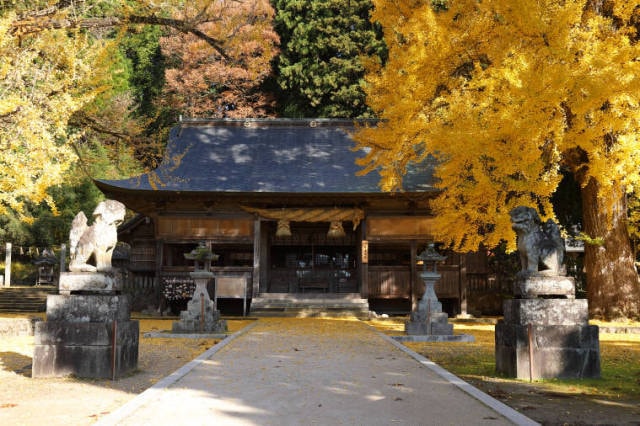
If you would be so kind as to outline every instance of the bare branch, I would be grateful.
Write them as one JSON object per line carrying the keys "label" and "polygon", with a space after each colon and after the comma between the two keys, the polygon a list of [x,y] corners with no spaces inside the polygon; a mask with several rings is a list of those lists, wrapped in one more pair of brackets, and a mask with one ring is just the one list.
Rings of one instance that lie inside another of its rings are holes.
{"label": "bare branch", "polygon": [[[41,15],[36,16],[30,15],[30,16],[16,21],[12,23],[12,33],[19,36],[36,33],[44,30],[51,29],[82,28],[99,28],[112,27],[130,24],[134,24],[155,25],[169,27],[184,33],[190,33],[206,42],[226,60],[230,59],[222,47],[222,43],[203,32],[187,21],[178,19],[166,18],[154,16],[143,16],[133,15],[123,18],[115,17],[87,18],[75,20],[67,19],[42,18]],[[45,16],[51,15],[48,12]]]}
{"label": "bare branch", "polygon": [[87,127],[98,133],[109,135],[121,140],[130,141],[131,139],[131,135],[122,132],[118,132],[110,129],[101,124],[94,118],[89,116],[82,112],[77,112],[69,119],[69,124],[73,126],[83,127]]}
{"label": "bare branch", "polygon": [[177,30],[184,33],[190,33],[203,40],[216,50],[222,57],[228,60],[231,58],[224,52],[221,43],[217,40],[212,38],[202,31],[196,28],[187,21],[183,20],[153,16],[140,16],[134,15],[127,18],[129,23],[166,26]]}

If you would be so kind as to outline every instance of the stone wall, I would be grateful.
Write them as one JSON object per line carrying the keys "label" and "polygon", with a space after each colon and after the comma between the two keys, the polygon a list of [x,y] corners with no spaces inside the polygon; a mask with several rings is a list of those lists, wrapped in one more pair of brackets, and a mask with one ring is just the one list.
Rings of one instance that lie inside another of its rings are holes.
{"label": "stone wall", "polygon": [[32,317],[30,318],[0,318],[0,337],[29,336],[33,336],[37,321],[38,322],[43,320],[37,317]]}

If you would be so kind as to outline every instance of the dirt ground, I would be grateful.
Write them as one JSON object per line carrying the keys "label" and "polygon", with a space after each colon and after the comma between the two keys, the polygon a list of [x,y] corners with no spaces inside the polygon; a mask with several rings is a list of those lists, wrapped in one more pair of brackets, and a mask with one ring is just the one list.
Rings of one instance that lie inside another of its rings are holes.
{"label": "dirt ground", "polygon": [[[31,379],[31,355],[33,348],[33,337],[1,337],[0,342],[0,425],[45,425],[49,426],[89,425],[119,407],[217,342],[210,339],[156,339],[142,338],[140,342],[138,372],[128,377],[114,381],[108,380],[90,380],[73,378]],[[638,401],[596,400],[584,395],[573,395],[557,394],[544,390],[541,386],[524,382],[515,384],[489,378],[467,379],[470,383],[501,401],[544,425],[640,425],[640,408]]]}
{"label": "dirt ground", "polygon": [[101,417],[118,408],[216,343],[214,339],[156,339],[140,338],[138,371],[130,376],[113,381],[72,378],[31,378],[31,369],[33,346],[33,337],[1,337],[0,342],[0,425],[45,425],[50,426],[89,425],[95,422]]}
{"label": "dirt ground", "polygon": [[492,378],[472,379],[464,380],[481,390],[532,419],[544,425],[640,425],[640,405],[638,400],[604,399],[598,399],[582,394],[569,395],[546,390],[542,384],[522,382],[517,383],[507,382]]}

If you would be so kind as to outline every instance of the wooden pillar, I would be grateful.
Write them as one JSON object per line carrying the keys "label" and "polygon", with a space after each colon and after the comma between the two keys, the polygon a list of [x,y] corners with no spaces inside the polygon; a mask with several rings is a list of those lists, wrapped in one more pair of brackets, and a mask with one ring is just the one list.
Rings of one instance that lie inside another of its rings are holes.
{"label": "wooden pillar", "polygon": [[249,298],[254,298],[260,294],[261,272],[261,260],[263,249],[262,251],[261,222],[260,217],[256,217],[254,221],[254,231],[253,254],[253,263],[252,292],[249,296]]}
{"label": "wooden pillar", "polygon": [[156,240],[156,250],[155,265],[154,288],[154,292],[157,301],[159,305],[159,310],[161,314],[168,306],[162,306],[163,299],[162,294],[163,289],[162,287],[161,276],[163,253],[163,240]]}
{"label": "wooden pillar", "polygon": [[6,287],[10,287],[11,285],[11,256],[12,244],[8,242],[9,243],[6,243],[5,266],[4,285]]}
{"label": "wooden pillar", "polygon": [[417,291],[418,280],[417,257],[417,241],[412,239],[410,246],[410,266],[411,270],[410,277],[410,288],[411,310],[412,312],[417,311],[418,304]]}
{"label": "wooden pillar", "polygon": [[467,287],[468,283],[467,276],[467,254],[460,254],[459,269],[459,312],[461,317],[465,317],[468,315],[467,308]]}
{"label": "wooden pillar", "polygon": [[360,271],[360,293],[362,298],[369,298],[369,286],[368,263],[368,242],[366,234],[366,221],[362,220],[360,226],[361,230],[360,235],[360,243],[358,260]]}

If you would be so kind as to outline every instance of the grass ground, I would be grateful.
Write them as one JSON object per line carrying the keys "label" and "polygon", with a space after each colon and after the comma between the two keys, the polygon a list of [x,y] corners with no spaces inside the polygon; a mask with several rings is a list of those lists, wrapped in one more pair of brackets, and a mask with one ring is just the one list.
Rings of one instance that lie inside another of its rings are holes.
{"label": "grass ground", "polygon": [[[637,399],[640,403],[640,334],[608,333],[600,333],[601,379],[565,380],[539,380],[537,384],[552,392],[587,395],[595,397],[630,399]],[[465,322],[454,322],[454,334],[472,334],[475,338],[475,343],[404,343],[411,349],[421,354],[462,378],[499,378],[506,381],[510,380],[495,374],[495,354],[494,325],[480,322]],[[373,325],[380,330],[391,335],[404,333],[404,318],[374,320]],[[597,325],[611,327],[639,327],[639,323],[626,323],[622,324],[593,322]]]}

